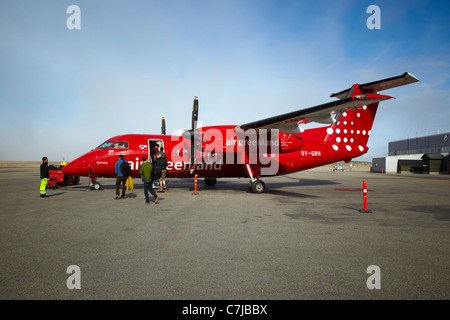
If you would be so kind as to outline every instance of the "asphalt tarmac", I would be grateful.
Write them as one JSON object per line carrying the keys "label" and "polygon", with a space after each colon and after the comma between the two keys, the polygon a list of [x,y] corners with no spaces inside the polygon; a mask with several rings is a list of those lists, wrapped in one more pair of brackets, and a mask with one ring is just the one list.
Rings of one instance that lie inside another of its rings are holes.
{"label": "asphalt tarmac", "polygon": [[[49,198],[39,198],[39,165],[18,163],[0,165],[0,299],[71,299],[233,300],[412,299],[450,299],[450,175],[406,175],[369,173],[368,168],[354,168],[352,172],[333,172],[329,166],[281,177],[264,178],[268,189],[265,194],[247,193],[248,179],[220,179],[214,187],[208,187],[200,179],[198,195],[193,195],[194,179],[168,179],[169,192],[160,195],[160,204],[144,204],[143,183],[135,178],[135,189],[123,200],[115,200],[114,179],[99,179],[104,190],[95,191],[87,189],[88,178],[82,177],[80,185],[48,191]],[[368,208],[372,213],[359,213],[363,206],[362,184],[366,179],[368,188]],[[75,284],[80,288],[68,289]]]}

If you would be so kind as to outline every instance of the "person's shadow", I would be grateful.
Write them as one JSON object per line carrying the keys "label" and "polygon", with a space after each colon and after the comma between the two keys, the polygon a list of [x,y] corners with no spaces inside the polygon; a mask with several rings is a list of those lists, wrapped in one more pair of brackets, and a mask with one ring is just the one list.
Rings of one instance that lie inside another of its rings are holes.
{"label": "person's shadow", "polygon": [[60,193],[47,194],[46,198],[47,197],[51,197],[58,196],[65,194],[65,192],[58,192]]}

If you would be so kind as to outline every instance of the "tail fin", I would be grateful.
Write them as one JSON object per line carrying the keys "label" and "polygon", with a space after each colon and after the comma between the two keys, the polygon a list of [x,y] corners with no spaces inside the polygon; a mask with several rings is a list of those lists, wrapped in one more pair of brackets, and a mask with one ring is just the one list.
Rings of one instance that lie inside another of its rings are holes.
{"label": "tail fin", "polygon": [[326,130],[327,134],[325,138],[325,142],[341,144],[339,143],[348,144],[356,144],[365,148],[367,144],[378,107],[378,102],[365,106],[359,107],[353,110],[348,110],[342,114],[337,122],[329,126]]}
{"label": "tail fin", "polygon": [[[363,148],[367,151],[367,144],[378,107],[379,101],[371,104],[349,109],[338,116],[337,122],[331,125],[327,129],[327,134],[325,138],[325,142],[336,143],[345,143],[356,144]],[[362,99],[366,97],[376,97],[376,92],[420,81],[410,73],[406,72],[399,76],[363,84],[355,84],[350,88],[337,93],[332,94],[331,97],[342,99],[350,98],[355,99]],[[382,96],[388,99],[393,97]]]}

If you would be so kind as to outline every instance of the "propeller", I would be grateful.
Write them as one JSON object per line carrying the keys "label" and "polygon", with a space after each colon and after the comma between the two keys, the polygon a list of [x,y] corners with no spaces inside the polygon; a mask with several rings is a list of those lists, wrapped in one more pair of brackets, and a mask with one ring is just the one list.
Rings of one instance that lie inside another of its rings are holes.
{"label": "propeller", "polygon": [[[189,130],[185,130],[182,134],[182,136],[186,139],[190,140],[190,158],[191,168],[195,166],[195,153],[196,149],[195,147],[197,141],[197,143],[202,141],[201,137],[197,128],[198,118],[198,97],[194,95],[193,103],[192,120],[191,125],[191,129]],[[192,168],[191,171],[193,170]]]}
{"label": "propeller", "polygon": [[194,165],[195,161],[195,134],[194,132],[197,126],[198,118],[198,97],[194,95],[193,103],[192,120],[190,136],[191,146],[190,151],[191,149],[191,166]]}
{"label": "propeller", "polygon": [[161,133],[162,135],[166,135],[166,126],[165,119],[166,118],[162,117]]}

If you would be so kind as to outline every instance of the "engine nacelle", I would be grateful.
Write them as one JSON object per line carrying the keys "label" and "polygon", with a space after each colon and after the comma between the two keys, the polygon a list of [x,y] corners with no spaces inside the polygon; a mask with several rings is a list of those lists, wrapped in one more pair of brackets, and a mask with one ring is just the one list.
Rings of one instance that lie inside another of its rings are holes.
{"label": "engine nacelle", "polygon": [[299,150],[304,147],[305,144],[302,139],[292,134],[280,132],[279,135],[279,152],[282,153],[288,153],[293,152]]}

